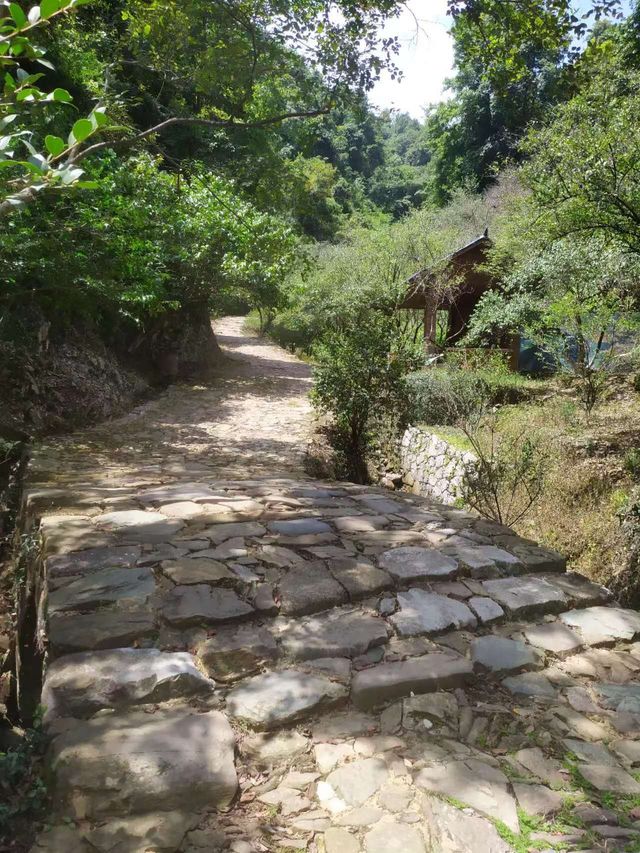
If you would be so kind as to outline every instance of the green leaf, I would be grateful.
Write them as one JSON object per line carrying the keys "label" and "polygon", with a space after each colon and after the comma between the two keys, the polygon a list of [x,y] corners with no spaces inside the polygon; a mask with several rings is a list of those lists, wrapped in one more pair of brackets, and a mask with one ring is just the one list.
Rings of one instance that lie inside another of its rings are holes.
{"label": "green leaf", "polygon": [[48,134],[45,138],[45,146],[48,152],[53,156],[57,156],[65,150],[66,146],[64,140],[60,137]]}
{"label": "green leaf", "polygon": [[74,100],[71,95],[66,89],[59,88],[55,88],[51,94],[51,99],[57,102],[70,103]]}
{"label": "green leaf", "polygon": [[42,18],[48,18],[60,9],[60,4],[59,0],[42,0],[40,7],[40,13]]}
{"label": "green leaf", "polygon": [[17,118],[17,114],[11,114],[3,116],[0,120],[0,130],[3,130]]}
{"label": "green leaf", "polygon": [[105,125],[108,123],[108,119],[106,115],[102,109],[97,108],[90,114],[89,119],[93,125],[94,129]]}
{"label": "green leaf", "polygon": [[40,18],[40,7],[36,5],[32,7],[29,11],[28,16],[28,20],[30,24],[35,24]]}
{"label": "green leaf", "polygon": [[88,119],[80,119],[75,122],[69,135],[69,144],[72,145],[83,141],[93,132],[94,128],[93,123]]}
{"label": "green leaf", "polygon": [[22,8],[18,3],[13,2],[9,4],[9,11],[12,18],[16,24],[17,28],[22,28],[28,24],[28,20]]}

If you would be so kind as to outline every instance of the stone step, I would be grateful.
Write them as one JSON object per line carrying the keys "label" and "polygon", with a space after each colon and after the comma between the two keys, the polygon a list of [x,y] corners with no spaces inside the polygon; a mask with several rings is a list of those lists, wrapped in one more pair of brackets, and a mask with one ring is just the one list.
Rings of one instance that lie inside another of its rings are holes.
{"label": "stone step", "polygon": [[234,762],[235,737],[226,717],[218,711],[199,713],[187,708],[159,708],[152,714],[137,710],[122,714],[99,716],[87,721],[68,720],[68,727],[54,738],[49,750],[48,761],[55,778],[55,799],[58,810],[76,818],[97,818],[155,811],[190,810],[227,807],[234,797],[238,786]]}

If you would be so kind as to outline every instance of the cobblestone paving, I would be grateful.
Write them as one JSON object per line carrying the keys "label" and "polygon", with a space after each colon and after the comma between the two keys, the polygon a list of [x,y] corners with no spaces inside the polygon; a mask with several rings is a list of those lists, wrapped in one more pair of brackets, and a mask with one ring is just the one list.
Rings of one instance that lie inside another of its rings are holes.
{"label": "cobblestone paving", "polygon": [[[43,694],[56,818],[35,844],[34,853],[148,853],[152,851],[195,853],[307,850],[311,853],[506,853],[511,850],[640,851],[640,614],[618,607],[607,590],[565,570],[563,557],[468,513],[414,496],[349,484],[311,481],[299,470],[307,419],[307,369],[269,347],[269,381],[289,389],[288,401],[261,394],[262,342],[235,340],[255,373],[245,394],[227,379],[237,412],[224,423],[225,391],[219,387],[174,390],[129,419],[46,446],[35,453],[25,500],[29,516],[39,521],[42,554],[30,577],[40,600],[40,633],[47,647],[47,671]],[[245,428],[240,411],[255,413]]]}

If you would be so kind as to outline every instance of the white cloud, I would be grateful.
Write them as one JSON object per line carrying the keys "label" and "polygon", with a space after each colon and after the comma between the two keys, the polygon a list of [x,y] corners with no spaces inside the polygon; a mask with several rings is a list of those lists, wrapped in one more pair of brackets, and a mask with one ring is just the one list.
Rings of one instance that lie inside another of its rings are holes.
{"label": "white cloud", "polygon": [[446,16],[446,0],[408,0],[407,7],[398,18],[391,21],[384,29],[384,36],[396,36],[400,42],[400,51],[396,61],[403,73],[403,79],[393,81],[386,72],[370,94],[369,99],[373,106],[379,108],[394,108],[408,113],[417,118],[422,118],[426,107],[445,98],[444,81],[453,73],[453,42],[448,30],[450,23]]}

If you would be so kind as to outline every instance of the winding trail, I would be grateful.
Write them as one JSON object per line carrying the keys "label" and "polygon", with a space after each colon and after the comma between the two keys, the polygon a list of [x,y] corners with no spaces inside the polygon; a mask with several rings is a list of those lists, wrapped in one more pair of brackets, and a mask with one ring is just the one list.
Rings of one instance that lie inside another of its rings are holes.
{"label": "winding trail", "polygon": [[[228,360],[207,384],[180,384],[122,418],[35,447],[28,474],[20,528],[25,537],[27,588],[19,615],[24,631],[37,622],[37,640],[46,653],[43,692],[53,810],[50,825],[39,834],[32,853],[286,853],[502,853],[542,850],[638,851],[640,846],[640,614],[617,606],[608,590],[567,571],[563,557],[471,514],[409,494],[306,478],[302,464],[312,420],[307,394],[311,383],[309,367],[277,347],[244,332],[241,318],[223,318],[215,327]],[[24,636],[21,652],[33,644]]]}

